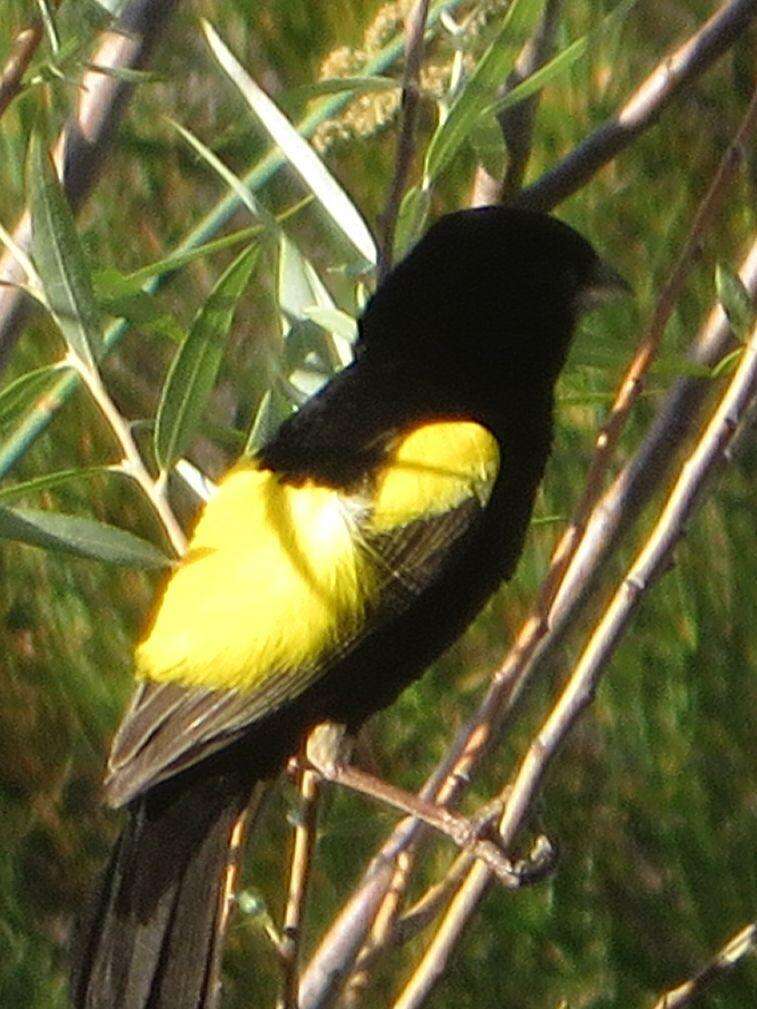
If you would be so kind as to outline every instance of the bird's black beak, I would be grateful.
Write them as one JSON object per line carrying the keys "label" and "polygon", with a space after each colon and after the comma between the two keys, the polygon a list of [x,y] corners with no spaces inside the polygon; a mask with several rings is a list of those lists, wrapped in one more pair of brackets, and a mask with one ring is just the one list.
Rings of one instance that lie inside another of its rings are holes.
{"label": "bird's black beak", "polygon": [[589,275],[582,286],[578,296],[580,311],[588,311],[601,305],[615,296],[632,294],[632,287],[618,271],[604,260],[597,259],[593,265]]}

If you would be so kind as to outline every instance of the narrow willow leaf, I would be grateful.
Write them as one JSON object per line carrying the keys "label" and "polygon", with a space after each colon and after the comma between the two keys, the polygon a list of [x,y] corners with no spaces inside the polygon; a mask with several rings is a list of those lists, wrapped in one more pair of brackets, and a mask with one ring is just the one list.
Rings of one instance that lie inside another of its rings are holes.
{"label": "narrow willow leaf", "polygon": [[[300,321],[310,321],[306,311],[315,307],[329,311],[337,311],[333,299],[312,265],[291,239],[282,233],[280,237],[277,294],[282,314],[282,322],[285,332],[285,341],[289,341],[292,330],[290,324]],[[346,365],[352,358],[351,342],[327,326],[329,335],[322,339],[321,356],[332,364],[332,370]]]}
{"label": "narrow willow leaf", "polygon": [[350,344],[354,342],[357,337],[357,321],[347,313],[335,308],[325,308],[313,306],[305,309],[305,316],[323,328]]}
{"label": "narrow willow leaf", "polygon": [[92,277],[98,299],[119,298],[139,294],[146,282],[155,277],[163,277],[204,256],[218,252],[258,237],[265,233],[265,227],[258,225],[236,231],[220,238],[187,250],[181,250],[128,274],[123,274],[112,268],[96,271]]}
{"label": "narrow willow leaf", "polygon": [[491,100],[513,66],[518,49],[535,21],[542,4],[542,0],[514,0],[504,16],[499,32],[479,62],[455,100],[447,116],[434,133],[427,150],[424,171],[424,189],[428,187],[447,165],[471,131],[480,113]]}
{"label": "narrow willow leaf", "polygon": [[287,235],[282,233],[280,237],[279,250],[277,295],[280,307],[288,319],[303,319],[305,309],[313,304],[326,308],[335,308],[333,299],[312,265],[301,252],[297,246]]}
{"label": "narrow willow leaf", "polygon": [[209,478],[190,462],[185,459],[181,459],[176,463],[175,471],[190,489],[203,501],[208,501],[217,490],[217,486]]}
{"label": "narrow willow leaf", "polygon": [[749,337],[755,318],[755,308],[749,293],[739,276],[728,267],[719,263],[716,268],[716,289],[718,298],[725,313],[735,336],[740,342],[745,342]]}
{"label": "narrow willow leaf", "polygon": [[359,76],[330,78],[296,88],[290,93],[290,97],[297,99],[305,99],[313,97],[350,91],[357,95],[367,93],[373,93],[400,88],[402,83],[390,77],[378,76]]}
{"label": "narrow willow leaf", "polygon": [[47,0],[37,0],[42,22],[53,54],[60,55],[60,41],[55,23],[55,19],[53,13]]}
{"label": "narrow willow leaf", "polygon": [[90,72],[99,73],[130,84],[149,84],[163,82],[167,79],[165,75],[152,71],[141,70],[128,67],[117,67],[89,62],[85,62],[84,65]]}
{"label": "narrow willow leaf", "polygon": [[168,120],[182,136],[221,178],[237,196],[243,205],[256,217],[260,218],[268,229],[272,231],[278,230],[276,218],[255,198],[249,188],[203,143],[190,131],[174,120]]}
{"label": "narrow willow leaf", "polygon": [[504,175],[508,157],[507,150],[501,126],[496,118],[482,113],[477,119],[468,137],[469,142],[475,154],[477,160],[492,178],[501,179]]}
{"label": "narrow willow leaf", "polygon": [[105,313],[119,319],[125,319],[132,325],[144,331],[168,337],[172,342],[181,343],[187,334],[180,324],[171,313],[167,311],[159,299],[142,290],[130,296],[98,299],[101,310]]}
{"label": "narrow willow leaf", "polygon": [[71,211],[61,188],[56,171],[40,131],[32,136],[30,159],[30,193],[32,228],[32,257],[43,284],[49,309],[61,330],[71,352],[92,369],[101,350],[102,344],[99,314],[90,275]]}
{"label": "narrow willow leaf", "polygon": [[276,382],[273,387],[264,394],[252,424],[244,451],[245,457],[250,457],[273,436],[282,422],[292,413],[292,403],[284,394]]}
{"label": "narrow willow leaf", "polygon": [[11,419],[20,411],[26,408],[31,401],[44,394],[48,388],[70,369],[60,365],[47,365],[39,368],[20,376],[0,392],[0,423]]}
{"label": "narrow willow leaf", "polygon": [[601,36],[623,19],[639,0],[622,0],[600,23],[597,27],[568,46],[504,96],[486,107],[480,114],[481,119],[493,117],[542,89],[579,60],[598,42]]}
{"label": "narrow willow leaf", "polygon": [[394,243],[393,257],[397,262],[404,257],[417,242],[425,228],[431,204],[431,191],[414,185],[405,193],[399,210]]}
{"label": "narrow willow leaf", "polygon": [[174,358],[164,386],[156,420],[154,444],[157,461],[162,470],[168,470],[184,452],[194,435],[213,388],[221,361],[226,340],[237,304],[249,281],[253,269],[260,255],[260,246],[251,246],[238,256],[221,277],[196,317],[186,339]]}
{"label": "narrow willow leaf", "polygon": [[173,562],[152,544],[124,530],[83,517],[27,508],[12,508],[0,507],[0,537],[18,541],[29,545],[126,566],[153,569],[170,566]]}
{"label": "narrow willow leaf", "polygon": [[281,149],[293,167],[326,210],[336,224],[365,259],[375,265],[377,257],[375,243],[362,217],[353,203],[313,149],[261,88],[251,79],[208,22],[204,20],[203,28],[211,49],[222,68],[238,88],[252,110],[274,141]]}
{"label": "narrow willow leaf", "polygon": [[49,489],[83,478],[88,478],[93,475],[100,475],[109,474],[126,476],[118,467],[106,466],[93,466],[76,469],[63,470],[33,478],[20,483],[0,488],[0,503],[6,505],[30,494]]}
{"label": "narrow willow leaf", "polygon": [[742,347],[738,347],[725,355],[714,365],[709,374],[711,378],[716,379],[734,370],[737,363],[744,351]]}

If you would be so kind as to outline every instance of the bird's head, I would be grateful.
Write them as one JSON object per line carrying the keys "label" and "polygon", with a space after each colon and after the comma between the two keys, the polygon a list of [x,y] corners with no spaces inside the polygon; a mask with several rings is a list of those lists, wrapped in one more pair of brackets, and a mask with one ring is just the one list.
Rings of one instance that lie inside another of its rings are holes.
{"label": "bird's head", "polygon": [[452,213],[441,218],[387,278],[372,297],[361,320],[359,347],[370,354],[388,353],[426,368],[465,368],[467,362],[479,373],[484,364],[497,380],[518,383],[543,379],[552,383],[563,364],[578,315],[603,300],[606,295],[629,288],[623,279],[597,255],[590,243],[569,226],[545,214],[495,205]]}

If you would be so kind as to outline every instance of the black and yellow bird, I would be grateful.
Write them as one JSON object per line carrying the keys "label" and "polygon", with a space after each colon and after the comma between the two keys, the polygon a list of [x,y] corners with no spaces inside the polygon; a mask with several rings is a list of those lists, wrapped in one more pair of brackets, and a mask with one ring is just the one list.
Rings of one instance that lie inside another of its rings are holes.
{"label": "black and yellow bird", "polygon": [[217,1003],[216,978],[223,928],[222,892],[232,830],[258,782],[276,773],[315,724],[330,720],[355,731],[368,715],[388,704],[459,636],[501,582],[513,574],[552,442],[553,391],[580,311],[622,281],[572,228],[543,214],[489,206],[443,217],[376,291],[360,320],[355,360],[306,403],[253,458],[232,468],[198,519],[188,553],[165,586],[150,630],[135,654],[139,686],[112,746],[106,788],[109,803],[128,808],[128,821],[82,931],[72,985],[73,1004],[80,1009],[208,1009]]}

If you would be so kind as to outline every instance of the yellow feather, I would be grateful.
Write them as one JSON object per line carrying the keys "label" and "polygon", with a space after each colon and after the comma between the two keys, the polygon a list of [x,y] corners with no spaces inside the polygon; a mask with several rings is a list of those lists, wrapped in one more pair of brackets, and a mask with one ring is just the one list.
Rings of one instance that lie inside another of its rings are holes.
{"label": "yellow feather", "polygon": [[299,488],[281,483],[274,473],[253,468],[237,468],[230,473],[206,507],[193,536],[188,556],[171,578],[149,635],[137,651],[138,672],[157,681],[176,680],[195,686],[251,689],[274,672],[310,663],[361,619],[370,578],[354,543],[351,514],[336,491],[309,483]]}
{"label": "yellow feather", "polygon": [[398,445],[390,467],[386,469],[378,488],[371,525],[379,532],[404,524],[426,515],[438,515],[459,505],[467,498],[476,495],[483,505],[487,502],[499,465],[499,453],[497,441],[487,429],[474,422],[450,421],[425,424],[408,434]]}
{"label": "yellow feather", "polygon": [[253,690],[281,672],[311,665],[362,624],[367,607],[380,589],[381,576],[361,544],[360,528],[381,533],[426,515],[440,514],[475,494],[485,503],[496,475],[499,456],[495,438],[481,426],[468,422],[441,422],[418,427],[398,442],[389,465],[379,479],[372,502],[361,501],[309,481],[299,487],[284,483],[274,473],[248,465],[233,468],[206,506],[194,532],[188,555],[169,581],[148,636],[136,651],[139,676],[209,688]]}

